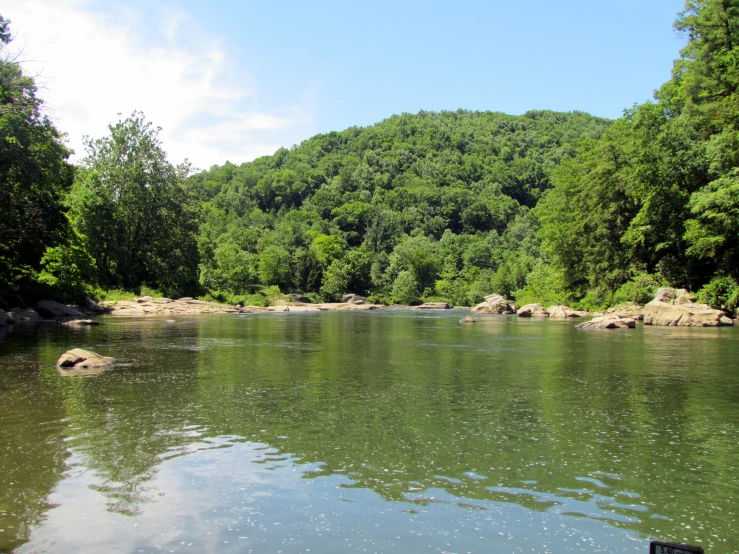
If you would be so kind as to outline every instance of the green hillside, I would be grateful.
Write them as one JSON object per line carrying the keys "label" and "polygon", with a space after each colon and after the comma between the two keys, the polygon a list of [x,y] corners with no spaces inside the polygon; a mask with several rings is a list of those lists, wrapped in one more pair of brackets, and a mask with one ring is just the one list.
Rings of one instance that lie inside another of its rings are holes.
{"label": "green hillside", "polygon": [[313,292],[328,300],[347,291],[372,295],[379,300],[409,303],[424,297],[441,297],[461,305],[473,303],[494,289],[508,295],[525,284],[525,277],[540,259],[535,221],[530,212],[551,184],[551,173],[561,162],[573,158],[600,138],[611,122],[582,113],[529,112],[521,116],[460,110],[456,112],[426,113],[397,115],[373,126],[315,136],[296,147],[238,166],[227,164],[190,177],[190,185],[202,194],[201,284],[210,290],[244,295],[264,285],[276,285],[287,291]]}

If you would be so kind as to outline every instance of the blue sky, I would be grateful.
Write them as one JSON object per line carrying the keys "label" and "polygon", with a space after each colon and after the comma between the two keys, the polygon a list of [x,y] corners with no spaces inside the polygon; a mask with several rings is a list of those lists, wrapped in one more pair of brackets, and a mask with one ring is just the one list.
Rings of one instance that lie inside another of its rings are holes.
{"label": "blue sky", "polygon": [[105,134],[105,125],[137,108],[163,129],[161,136],[174,162],[187,156],[200,168],[230,160],[238,163],[298,142],[317,133],[371,124],[396,113],[465,108],[519,114],[531,109],[580,110],[604,117],[619,117],[624,108],[651,98],[653,90],[669,78],[672,65],[686,39],[671,29],[683,0],[623,0],[617,3],[587,1],[471,2],[273,2],[131,1],[122,3],[87,0],[6,0],[0,13],[11,20],[29,70],[38,75],[52,116],[69,137],[70,145],[82,156],[81,136]]}

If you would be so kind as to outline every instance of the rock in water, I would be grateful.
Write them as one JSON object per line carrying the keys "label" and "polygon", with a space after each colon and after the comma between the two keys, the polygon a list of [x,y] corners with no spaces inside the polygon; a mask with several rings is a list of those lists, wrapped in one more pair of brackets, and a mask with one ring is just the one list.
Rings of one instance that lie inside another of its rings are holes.
{"label": "rock in water", "polygon": [[604,315],[623,318],[632,318],[638,321],[642,321],[644,318],[644,306],[637,304],[629,304],[627,305],[617,306],[607,310]]}
{"label": "rock in water", "polygon": [[428,302],[418,306],[418,309],[451,309],[451,304],[444,302]]}
{"label": "rock in water", "polygon": [[460,320],[459,322],[464,324],[471,323],[476,323],[476,320],[472,317],[468,315],[461,319]]}
{"label": "rock in water", "polygon": [[0,326],[5,326],[14,323],[14,321],[13,317],[1,309],[0,310]]}
{"label": "rock in water", "polygon": [[500,295],[495,294],[484,297],[484,302],[477,305],[472,309],[472,313],[485,314],[511,314],[516,313],[516,308],[515,303],[506,299]]}
{"label": "rock in water", "polygon": [[55,318],[56,317],[65,317],[69,316],[74,317],[83,317],[85,314],[75,308],[49,300],[44,300],[37,302],[36,311],[42,316]]}
{"label": "rock in water", "polygon": [[560,318],[560,319],[581,317],[581,314],[577,313],[567,306],[551,306],[546,310],[548,313],[550,318]]}
{"label": "rock in water", "polygon": [[93,352],[78,348],[75,348],[63,354],[57,362],[57,367],[65,369],[89,369],[93,368],[98,369],[111,367],[114,358],[109,357],[105,357]]}
{"label": "rock in water", "polygon": [[548,317],[548,313],[546,309],[540,304],[529,304],[520,308],[517,312],[518,317]]}
{"label": "rock in water", "polygon": [[701,327],[712,326],[731,326],[735,321],[728,317],[723,311],[714,309],[707,305],[695,303],[697,297],[684,289],[676,289],[667,287],[658,289],[653,300],[644,307],[644,325],[669,326],[697,326]]}
{"label": "rock in water", "polygon": [[606,329],[629,328],[634,328],[636,324],[635,318],[621,318],[613,316],[600,316],[602,317],[597,317],[587,322],[576,325],[576,328],[585,329]]}

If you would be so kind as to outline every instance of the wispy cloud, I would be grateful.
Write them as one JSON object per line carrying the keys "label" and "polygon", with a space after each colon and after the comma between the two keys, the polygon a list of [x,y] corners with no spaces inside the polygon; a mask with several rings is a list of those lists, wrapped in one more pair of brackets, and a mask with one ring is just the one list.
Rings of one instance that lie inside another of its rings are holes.
{"label": "wispy cloud", "polygon": [[162,128],[161,137],[172,161],[178,162],[187,157],[197,166],[204,168],[227,161],[240,162],[274,152],[277,148],[299,142],[313,133],[312,91],[299,92],[292,105],[262,108],[265,92],[249,77],[248,69],[237,66],[222,40],[197,27],[185,11],[170,7],[147,11],[146,15],[121,5],[73,0],[5,0],[1,15],[12,21],[12,30],[23,49],[24,69],[38,75],[48,112],[60,130],[68,133],[70,146],[76,151],[76,160],[84,155],[82,136],[100,137],[106,133],[108,124],[136,110],[142,110],[149,120]]}

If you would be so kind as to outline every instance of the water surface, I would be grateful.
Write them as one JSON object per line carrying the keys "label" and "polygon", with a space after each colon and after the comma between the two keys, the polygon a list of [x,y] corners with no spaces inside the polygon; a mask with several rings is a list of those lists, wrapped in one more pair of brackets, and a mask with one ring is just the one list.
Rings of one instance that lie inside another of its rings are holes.
{"label": "water surface", "polygon": [[[639,328],[627,331],[590,332],[575,330],[572,322],[521,320],[490,315],[473,325],[459,325],[460,311],[197,316],[193,318],[104,319],[101,327],[66,331],[47,324],[15,328],[0,341],[0,552],[390,552],[647,552],[650,538],[700,544],[713,554],[739,550],[737,511],[739,447],[739,329]],[[61,352],[79,346],[119,359],[113,371],[93,378],[60,378],[53,366]]]}

